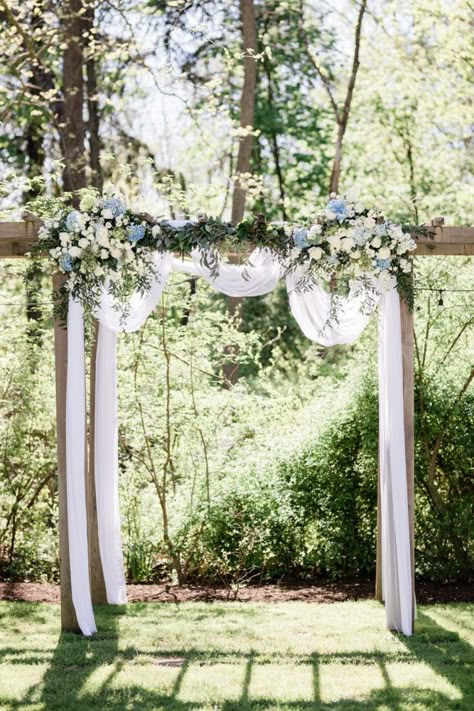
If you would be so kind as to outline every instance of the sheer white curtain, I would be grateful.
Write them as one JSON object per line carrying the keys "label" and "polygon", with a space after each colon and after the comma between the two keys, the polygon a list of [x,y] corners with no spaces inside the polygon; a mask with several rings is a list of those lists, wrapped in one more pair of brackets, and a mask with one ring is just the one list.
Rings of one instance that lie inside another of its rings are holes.
{"label": "sheer white curtain", "polygon": [[[104,291],[97,317],[100,322],[97,364],[95,448],[95,470],[100,551],[109,602],[120,603],[126,601],[126,594],[121,545],[118,494],[116,359],[115,332],[137,330],[157,305],[172,269],[204,278],[216,290],[233,297],[257,296],[274,290],[281,274],[280,262],[268,249],[256,249],[244,265],[221,263],[216,277],[204,264],[198,249],[193,252],[192,261],[159,254],[155,257],[155,276],[151,290],[146,296],[134,295],[125,318],[109,295]],[[411,574],[404,438],[400,314],[398,293],[394,288],[380,297],[379,375],[380,385],[380,459],[382,487],[382,516],[384,523],[382,536],[383,582],[387,627],[411,634],[414,598]],[[84,373],[82,314],[72,301],[69,319],[68,403],[77,402],[76,410],[72,405],[67,409],[68,427],[67,445],[68,457],[68,502],[71,568],[78,572],[71,576],[74,603],[82,631],[89,635],[95,630],[89,588],[84,492],[79,480],[84,481],[85,418]],[[306,336],[326,346],[353,342],[366,326],[371,315],[361,313],[362,295],[354,292],[339,302],[337,322],[328,323],[331,304],[330,295],[315,284],[301,290],[297,288],[302,272],[296,272],[286,277],[291,310]],[[69,488],[69,478],[76,480]]]}

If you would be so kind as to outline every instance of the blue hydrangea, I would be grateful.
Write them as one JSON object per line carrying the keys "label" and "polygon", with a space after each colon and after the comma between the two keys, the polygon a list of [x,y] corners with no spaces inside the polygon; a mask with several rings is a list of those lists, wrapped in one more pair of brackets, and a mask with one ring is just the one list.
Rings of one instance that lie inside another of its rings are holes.
{"label": "blue hydrangea", "polygon": [[381,270],[386,270],[390,267],[391,261],[388,259],[381,259],[377,258],[376,261],[376,266]]}
{"label": "blue hydrangea", "polygon": [[310,245],[306,238],[307,236],[307,230],[304,228],[296,228],[293,233],[293,239],[294,243],[297,247],[302,248],[309,247]]}
{"label": "blue hydrangea", "polygon": [[336,219],[341,223],[347,216],[347,207],[346,203],[343,199],[339,198],[335,198],[330,200],[327,207],[330,210],[336,215]]}
{"label": "blue hydrangea", "polygon": [[76,210],[69,212],[66,218],[65,224],[68,231],[72,232],[76,232],[81,230],[83,225],[81,213]]}
{"label": "blue hydrangea", "polygon": [[130,225],[127,229],[127,238],[129,242],[134,243],[138,242],[144,237],[145,233],[145,227],[142,225]]}
{"label": "blue hydrangea", "polygon": [[357,246],[363,246],[366,244],[367,240],[367,234],[364,229],[365,228],[359,227],[358,227],[353,230],[352,235],[354,241]]}
{"label": "blue hydrangea", "polygon": [[376,235],[381,237],[385,235],[386,235],[387,231],[385,223],[381,223],[376,225],[374,230]]}
{"label": "blue hydrangea", "polygon": [[338,255],[332,255],[327,258],[328,263],[329,263],[333,265],[337,265],[339,264],[339,260],[337,256]]}
{"label": "blue hydrangea", "polygon": [[62,269],[67,272],[70,272],[72,269],[72,260],[71,256],[67,253],[64,253],[59,259],[59,264]]}
{"label": "blue hydrangea", "polygon": [[104,201],[103,206],[104,209],[110,209],[112,213],[115,218],[120,217],[125,211],[125,206],[121,199],[116,197],[109,197]]}

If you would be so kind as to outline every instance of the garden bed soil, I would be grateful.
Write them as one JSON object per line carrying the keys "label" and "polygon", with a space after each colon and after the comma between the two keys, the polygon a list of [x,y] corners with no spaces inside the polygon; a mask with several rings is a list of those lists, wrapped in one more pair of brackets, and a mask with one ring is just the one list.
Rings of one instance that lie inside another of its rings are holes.
{"label": "garden bed soil", "polygon": [[[370,580],[360,581],[352,581],[300,583],[285,583],[243,587],[239,589],[230,589],[224,586],[196,585],[179,586],[168,584],[131,584],[127,586],[129,602],[192,602],[204,601],[208,602],[236,600],[242,602],[265,602],[298,601],[328,603],[350,600],[374,599],[374,582]],[[21,582],[0,582],[0,600],[17,601],[59,603],[60,599],[59,586],[54,584]],[[419,582],[416,587],[417,601],[421,604],[460,602],[474,602],[474,584],[438,584]]]}

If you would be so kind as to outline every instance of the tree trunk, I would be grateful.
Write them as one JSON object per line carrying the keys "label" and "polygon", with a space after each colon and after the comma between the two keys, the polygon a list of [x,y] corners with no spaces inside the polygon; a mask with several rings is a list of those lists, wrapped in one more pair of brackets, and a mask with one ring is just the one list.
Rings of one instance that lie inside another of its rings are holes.
{"label": "tree trunk", "polygon": [[66,0],[63,5],[62,26],[63,40],[65,47],[63,54],[63,118],[61,132],[62,151],[64,160],[63,179],[65,192],[71,192],[86,186],[85,159],[85,128],[83,116],[84,84],[83,76],[84,56],[83,38],[84,22],[82,14],[83,9],[83,0]]}
{"label": "tree trunk", "polygon": [[[100,117],[98,105],[97,69],[95,60],[90,51],[87,56],[86,66],[87,82],[88,127],[89,141],[89,163],[91,171],[91,184],[101,192],[103,188],[103,175],[100,160],[100,154],[102,146],[102,142],[100,136]],[[87,8],[86,19],[86,25],[89,30],[93,27],[94,17],[94,8],[92,5]]]}
{"label": "tree trunk", "polygon": [[[240,0],[240,12],[242,28],[243,49],[245,53],[244,64],[244,79],[241,97],[240,110],[240,126],[243,128],[254,127],[254,110],[257,70],[256,61],[252,55],[257,52],[257,35],[253,0]],[[251,134],[240,139],[237,158],[236,171],[237,178],[234,187],[232,202],[231,218],[233,223],[239,222],[244,215],[246,196],[246,190],[239,182],[238,175],[250,172],[250,167],[253,137]],[[223,368],[225,382],[230,385],[236,381],[238,373],[238,364],[230,360]],[[231,317],[238,317],[241,305],[241,298],[228,297],[227,301],[228,307],[228,312]],[[232,356],[232,348],[226,347],[226,352]]]}
{"label": "tree trunk", "polygon": [[[240,124],[241,128],[254,127],[254,111],[257,69],[256,60],[252,55],[257,52],[257,38],[254,5],[252,0],[240,0],[240,10],[242,29],[243,49],[245,53],[244,64],[244,78],[240,106]],[[246,192],[245,188],[240,186],[238,179],[240,174],[249,172],[252,147],[252,135],[248,135],[240,139],[236,168],[237,179],[234,189],[232,203],[232,222],[239,222],[243,217],[245,208]]]}

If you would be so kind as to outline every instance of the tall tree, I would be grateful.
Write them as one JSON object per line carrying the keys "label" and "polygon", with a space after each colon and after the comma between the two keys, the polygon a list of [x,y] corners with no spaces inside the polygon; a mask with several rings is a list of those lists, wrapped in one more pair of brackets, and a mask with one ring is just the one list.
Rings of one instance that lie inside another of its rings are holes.
{"label": "tall tree", "polygon": [[85,131],[85,125],[83,113],[84,95],[84,81],[83,77],[84,59],[84,13],[86,9],[82,0],[66,0],[63,5],[63,10],[61,19],[63,40],[64,45],[62,77],[63,81],[63,116],[61,136],[62,149],[64,160],[63,180],[65,191],[75,191],[86,186]]}
{"label": "tall tree", "polygon": [[[367,4],[367,0],[361,0],[356,23],[355,32],[351,73],[348,81],[342,106],[337,100],[334,84],[331,77],[321,65],[316,54],[312,50],[307,41],[308,55],[328,95],[336,124],[336,136],[334,157],[329,185],[329,192],[338,192],[341,168],[343,142],[349,119],[356,80],[360,62],[360,52],[362,25]],[[301,24],[303,34],[304,32],[304,23]]]}

